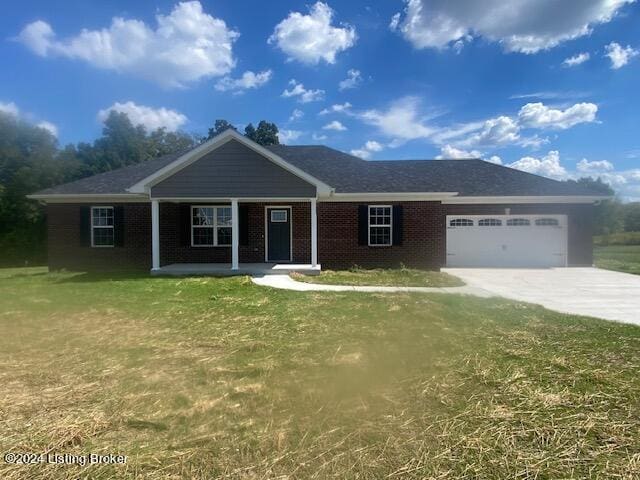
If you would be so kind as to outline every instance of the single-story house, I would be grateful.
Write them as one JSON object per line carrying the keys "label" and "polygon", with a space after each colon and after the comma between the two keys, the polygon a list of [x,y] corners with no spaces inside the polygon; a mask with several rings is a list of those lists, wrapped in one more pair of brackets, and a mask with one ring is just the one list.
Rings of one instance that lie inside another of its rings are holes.
{"label": "single-story house", "polygon": [[327,268],[407,266],[434,269],[446,266],[521,267],[592,266],[592,220],[594,204],[604,198],[580,185],[557,181],[480,160],[423,160],[367,161],[325,146],[261,146],[233,130],[228,130],[189,151],[103,173],[38,192],[29,197],[46,203],[49,268],[77,270],[148,269],[155,273],[174,265],[211,265],[236,270],[249,263],[301,264],[313,269]]}

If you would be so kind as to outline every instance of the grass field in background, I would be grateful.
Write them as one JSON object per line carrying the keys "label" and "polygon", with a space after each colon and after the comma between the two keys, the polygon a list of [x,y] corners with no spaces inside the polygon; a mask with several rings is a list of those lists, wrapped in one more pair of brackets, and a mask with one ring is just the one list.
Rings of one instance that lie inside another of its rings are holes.
{"label": "grass field in background", "polygon": [[640,245],[611,245],[607,246],[594,246],[594,262],[597,267],[606,269],[613,270],[640,275]]}
{"label": "grass field in background", "polygon": [[293,292],[258,287],[245,278],[151,278],[147,276],[114,277],[64,273],[50,275],[43,269],[0,270],[0,448],[1,452],[118,453],[129,456],[126,466],[12,465],[0,462],[0,479],[220,478],[256,479],[267,478],[639,478],[640,474],[640,327],[554,313],[539,307],[510,301],[448,295]]}

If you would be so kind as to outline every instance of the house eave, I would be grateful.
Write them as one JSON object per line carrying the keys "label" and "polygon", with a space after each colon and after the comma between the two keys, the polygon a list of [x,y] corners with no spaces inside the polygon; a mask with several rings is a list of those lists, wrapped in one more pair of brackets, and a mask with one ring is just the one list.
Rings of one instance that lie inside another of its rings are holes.
{"label": "house eave", "polygon": [[135,203],[139,202],[146,203],[150,201],[149,196],[144,194],[133,194],[130,193],[126,194],[35,194],[27,195],[27,198],[40,201],[47,203],[83,203],[98,202],[121,203]]}
{"label": "house eave", "polygon": [[612,198],[610,196],[580,195],[546,196],[460,196],[448,198],[442,201],[443,204],[534,204],[538,203],[543,204],[591,204]]}

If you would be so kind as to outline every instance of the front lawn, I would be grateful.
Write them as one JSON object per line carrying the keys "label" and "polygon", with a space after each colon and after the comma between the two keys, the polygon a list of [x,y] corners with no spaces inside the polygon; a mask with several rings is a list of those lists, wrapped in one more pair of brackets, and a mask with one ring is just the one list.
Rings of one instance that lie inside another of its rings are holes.
{"label": "front lawn", "polygon": [[607,246],[594,246],[594,259],[596,267],[613,270],[640,275],[640,245],[611,245]]}
{"label": "front lawn", "polygon": [[403,268],[399,269],[366,269],[354,268],[349,270],[339,271],[324,270],[318,275],[306,275],[292,272],[291,277],[299,281],[311,283],[339,285],[374,286],[449,287],[463,286],[464,282],[456,277],[442,272],[438,272]]}
{"label": "front lawn", "polygon": [[140,478],[241,479],[282,478],[640,478],[640,327],[554,313],[532,305],[502,300],[449,295],[294,292],[257,287],[247,278],[164,278],[47,274],[43,269],[0,270],[0,448],[1,452],[120,453],[129,456],[126,466],[14,465],[0,462],[0,479]]}

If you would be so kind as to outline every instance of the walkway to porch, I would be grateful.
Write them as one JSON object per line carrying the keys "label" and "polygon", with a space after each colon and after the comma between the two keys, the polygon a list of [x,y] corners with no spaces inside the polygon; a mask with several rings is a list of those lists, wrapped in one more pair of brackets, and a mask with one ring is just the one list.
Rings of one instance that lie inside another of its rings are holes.
{"label": "walkway to porch", "polygon": [[296,272],[311,275],[318,275],[322,267],[318,264],[314,266],[310,264],[286,264],[264,263],[243,263],[239,265],[237,270],[231,270],[231,264],[225,263],[176,263],[167,265],[151,271],[152,275],[169,275],[176,276],[199,275],[224,276],[241,275],[257,275],[286,274],[292,272]]}

